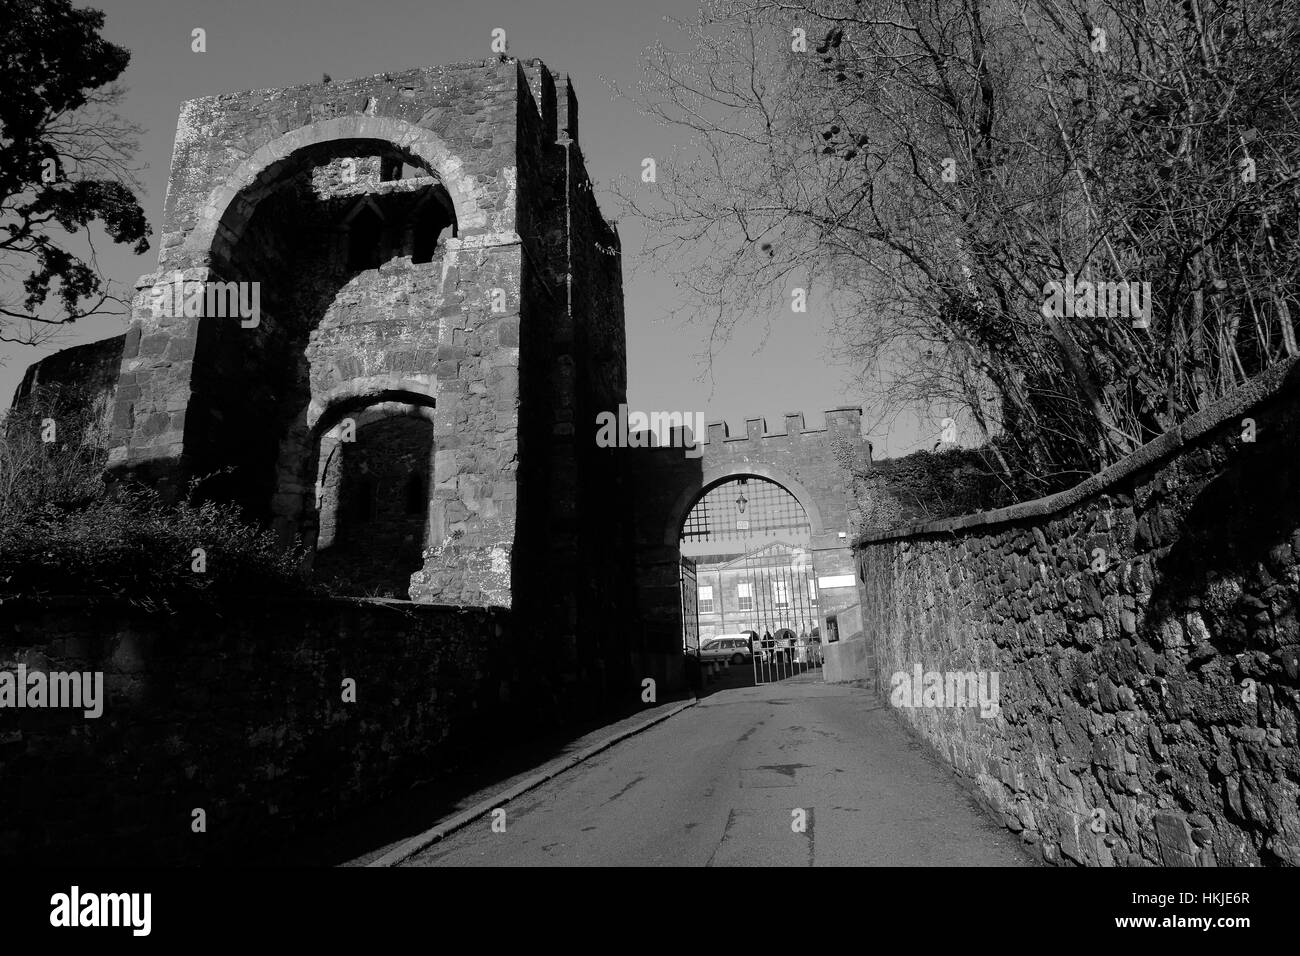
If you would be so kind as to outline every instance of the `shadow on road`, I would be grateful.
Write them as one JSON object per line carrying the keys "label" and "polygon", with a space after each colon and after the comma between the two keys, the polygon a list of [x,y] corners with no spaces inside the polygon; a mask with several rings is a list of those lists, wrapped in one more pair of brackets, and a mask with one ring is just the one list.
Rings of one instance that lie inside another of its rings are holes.
{"label": "shadow on road", "polygon": [[778,683],[796,678],[804,677],[821,678],[821,668],[798,664],[775,667],[765,667],[761,664],[756,668],[752,662],[736,665],[720,664],[716,676],[711,677],[706,674],[699,698],[703,700],[721,691],[758,686],[760,684]]}
{"label": "shadow on road", "polygon": [[[255,867],[360,865],[399,842],[483,800],[489,799],[549,762],[589,744],[588,736],[598,735],[620,723],[641,717],[641,713],[630,711],[624,715],[613,713],[565,728],[550,735],[480,751],[453,767],[438,768],[434,778],[344,817],[330,825],[318,828],[247,862]],[[691,698],[674,696],[659,706]]]}

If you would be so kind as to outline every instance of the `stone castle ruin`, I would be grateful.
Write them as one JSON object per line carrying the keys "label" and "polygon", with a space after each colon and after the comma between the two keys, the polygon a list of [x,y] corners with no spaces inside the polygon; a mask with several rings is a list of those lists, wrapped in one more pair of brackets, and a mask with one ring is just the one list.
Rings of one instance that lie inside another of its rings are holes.
{"label": "stone castle ruin", "polygon": [[825,431],[806,431],[798,414],[775,436],[754,419],[743,437],[730,437],[723,422],[710,427],[702,456],[685,456],[679,448],[600,448],[594,440],[597,416],[626,402],[626,355],[619,238],[594,199],[578,137],[578,103],[571,83],[540,62],[500,58],[329,83],[219,95],[186,102],[181,108],[162,223],[158,271],[139,279],[126,335],[59,353],[31,367],[18,395],[51,380],[90,383],[111,412],[109,475],[144,481],[175,495],[199,477],[203,494],[239,503],[249,518],[310,546],[313,575],[342,594],[391,597],[423,603],[508,606],[525,630],[544,640],[564,677],[607,697],[650,675],[680,680],[682,613],[679,537],[688,510],[709,488],[738,476],[766,477],[794,495],[809,518],[814,572],[831,581],[820,607],[823,617],[857,603],[849,545],[850,484],[845,456],[870,461],[857,408],[832,411]]}
{"label": "stone castle ruin", "polygon": [[[926,489],[922,467],[958,469],[961,456],[873,465],[858,408],[829,409],[820,429],[791,412],[779,428],[751,418],[741,434],[706,421],[703,435],[663,434],[661,414],[628,411],[620,241],[595,202],[579,142],[577,98],[569,81],[536,61],[501,58],[340,82],[206,97],[182,106],[163,220],[158,271],[139,280],[127,334],[54,354],[31,367],[18,392],[74,382],[108,426],[108,475],[181,495],[198,478],[202,494],[239,504],[250,519],[308,547],[312,574],[334,597],[228,603],[219,615],[170,616],[104,599],[6,598],[0,652],[9,669],[104,672],[108,707],[77,730],[24,709],[0,754],[0,769],[21,782],[0,792],[0,858],[223,860],[389,798],[406,785],[557,719],[636,705],[647,677],[666,693],[686,682],[692,637],[821,631],[827,682],[858,681],[886,699],[895,675],[1000,674],[999,716],[891,703],[913,732],[978,791],[989,812],[1049,863],[1203,865],[1300,864],[1297,735],[1300,361],[1292,358],[1078,486],[1035,501],[909,519],[908,505]],[[211,839],[193,840],[189,814],[200,806],[217,822]],[[361,697],[339,700],[344,677]]]}

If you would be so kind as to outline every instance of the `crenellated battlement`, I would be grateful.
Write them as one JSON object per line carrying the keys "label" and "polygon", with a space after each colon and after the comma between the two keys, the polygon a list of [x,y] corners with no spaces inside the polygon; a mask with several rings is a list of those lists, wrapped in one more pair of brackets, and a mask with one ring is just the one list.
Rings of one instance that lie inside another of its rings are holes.
{"label": "crenellated battlement", "polygon": [[804,412],[787,412],[784,416],[784,430],[769,432],[766,417],[745,418],[744,434],[731,435],[729,423],[723,419],[711,420],[707,427],[707,441],[743,441],[788,438],[807,435],[832,434],[860,435],[861,428],[862,410],[861,406],[843,406],[825,410],[824,415],[827,424],[823,427],[810,429],[805,426]]}
{"label": "crenellated battlement", "polygon": [[638,533],[650,549],[676,540],[680,515],[674,513],[686,499],[726,476],[755,476],[775,481],[793,491],[813,516],[814,538],[822,547],[843,547],[839,532],[849,528],[849,499],[854,473],[871,466],[871,444],[861,434],[862,409],[853,405],[826,410],[824,427],[807,429],[803,412],[786,413],[783,431],[770,432],[765,417],[746,418],[744,433],[734,435],[724,418],[708,422],[700,445],[688,444],[689,425],[667,429],[652,424],[639,432],[643,440],[631,442],[638,499],[645,513],[638,518]]}
{"label": "crenellated battlement", "polygon": [[[865,446],[867,463],[871,460],[872,445],[861,435],[862,406],[841,406],[824,411],[826,425],[819,428],[806,428],[804,412],[787,412],[784,416],[784,430],[769,432],[765,416],[746,418],[743,433],[732,435],[729,422],[720,418],[708,421],[700,438],[700,449],[713,449],[708,454],[715,457],[723,447],[746,446],[756,443],[797,447],[809,452],[814,444],[824,439],[833,440],[838,437],[855,444],[860,442]],[[629,429],[630,434],[641,436],[638,446],[666,452],[691,447],[693,431],[689,423],[663,428],[656,427],[656,421],[677,421],[691,417],[686,413],[665,414],[665,419],[655,419],[656,413],[649,413],[650,428]]]}

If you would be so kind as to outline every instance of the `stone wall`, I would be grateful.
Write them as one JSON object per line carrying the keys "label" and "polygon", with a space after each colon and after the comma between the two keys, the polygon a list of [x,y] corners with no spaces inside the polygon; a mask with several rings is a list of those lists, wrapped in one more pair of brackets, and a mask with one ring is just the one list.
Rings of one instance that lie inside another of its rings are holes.
{"label": "stone wall", "polygon": [[631,483],[623,462],[596,446],[593,434],[580,427],[583,422],[594,422],[599,412],[626,402],[627,370],[621,243],[615,228],[605,220],[596,201],[577,134],[578,100],[567,78],[561,85],[569,134],[565,143],[569,200],[572,330],[572,364],[575,398],[566,438],[574,445],[575,483],[560,489],[571,510],[572,545],[580,561],[569,597],[574,614],[579,678],[605,688],[607,698],[618,686],[638,690],[644,674],[629,657],[630,625],[635,613],[635,561],[632,547],[634,514]]}
{"label": "stone wall", "polygon": [[99,409],[106,420],[111,417],[116,398],[117,381],[122,355],[130,334],[125,334],[61,350],[34,363],[27,369],[15,393],[12,405],[18,405],[39,389],[51,387],[61,391],[72,388],[77,390],[76,399],[83,403],[86,410]]}
{"label": "stone wall", "polygon": [[524,255],[519,353],[519,504],[515,554],[517,619],[533,632],[553,635],[551,661],[564,681],[585,688],[588,707],[595,709],[622,702],[639,691],[639,679],[630,672],[626,634],[634,617],[630,539],[631,507],[621,463],[597,452],[592,436],[579,423],[595,418],[596,410],[625,401],[627,375],[619,236],[597,208],[578,138],[578,101],[571,82],[534,60],[521,66],[519,118],[519,189],[518,226]]}
{"label": "stone wall", "polygon": [[[1300,366],[1288,362],[1073,490],[999,511],[862,536],[856,544],[865,637],[875,655],[860,658],[873,671],[838,675],[865,678],[896,705],[902,718],[980,792],[994,815],[1051,863],[1089,865],[1215,865],[1300,864],[1300,751],[1296,739],[1300,704],[1300,568]],[[973,672],[999,675],[999,715],[986,718],[970,707],[911,706],[895,676],[918,668],[924,673]]]}
{"label": "stone wall", "polygon": [[[480,751],[518,723],[508,720],[510,703],[524,693],[507,611],[337,599],[223,608],[220,616],[197,608],[173,616],[147,615],[120,604],[66,599],[41,602],[6,601],[0,623],[0,671],[102,671],[107,702],[100,718],[86,718],[81,710],[0,710],[0,861],[33,864],[197,863],[241,860],[420,781],[436,778],[461,752]],[[206,811],[206,833],[192,832],[192,810]],[[343,702],[343,680],[356,680],[355,703]],[[534,728],[546,717],[530,710]]]}

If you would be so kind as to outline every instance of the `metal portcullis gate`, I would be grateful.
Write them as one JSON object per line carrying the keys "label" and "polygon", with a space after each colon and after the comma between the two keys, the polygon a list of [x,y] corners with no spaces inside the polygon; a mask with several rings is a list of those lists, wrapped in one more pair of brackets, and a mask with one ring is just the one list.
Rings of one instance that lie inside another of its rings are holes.
{"label": "metal portcullis gate", "polygon": [[690,557],[682,556],[679,575],[681,598],[683,652],[687,655],[693,657],[698,661],[700,650],[698,615],[698,593],[696,563]]}

